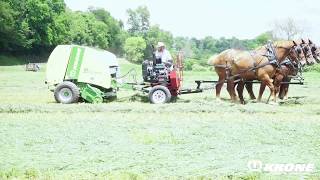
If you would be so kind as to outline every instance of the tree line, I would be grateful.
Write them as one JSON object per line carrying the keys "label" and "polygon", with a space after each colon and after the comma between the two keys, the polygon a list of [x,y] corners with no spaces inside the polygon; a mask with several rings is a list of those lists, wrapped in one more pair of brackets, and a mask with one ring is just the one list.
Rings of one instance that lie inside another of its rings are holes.
{"label": "tree line", "polygon": [[3,51],[15,53],[38,53],[51,51],[56,45],[63,44],[75,44],[91,46],[107,49],[116,53],[119,54],[123,53],[121,48],[125,39],[126,34],[123,28],[123,23],[112,17],[108,11],[98,8],[89,8],[87,12],[76,11],[72,11],[66,7],[64,0],[2,0],[0,3],[0,50]]}
{"label": "tree line", "polygon": [[[235,38],[221,38],[217,39],[211,36],[206,37],[201,39],[185,37],[174,37],[171,32],[164,30],[158,25],[152,25],[150,21],[150,13],[146,6],[141,6],[135,9],[127,9],[128,18],[126,22],[123,22],[111,16],[107,10],[100,8],[90,8],[86,11],[73,11],[67,8],[64,0],[2,0],[0,3],[0,51],[13,54],[31,54],[50,53],[54,47],[60,44],[74,44],[98,47],[112,52],[119,56],[124,57],[133,62],[139,63],[145,59],[150,59],[152,56],[153,45],[160,41],[164,42],[169,50],[173,53],[179,51],[183,51],[186,57],[201,65],[206,63],[207,59],[214,54],[230,48],[245,49],[253,49],[261,45],[265,44],[268,40],[273,38],[272,32],[265,32],[253,39],[242,40]],[[125,23],[128,28],[124,28]]]}

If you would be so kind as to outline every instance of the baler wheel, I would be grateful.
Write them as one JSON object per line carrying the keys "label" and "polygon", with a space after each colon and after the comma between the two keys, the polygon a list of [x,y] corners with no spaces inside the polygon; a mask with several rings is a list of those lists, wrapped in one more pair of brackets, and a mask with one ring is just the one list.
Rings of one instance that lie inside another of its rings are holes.
{"label": "baler wheel", "polygon": [[54,95],[55,99],[58,103],[67,104],[77,103],[79,101],[80,97],[80,91],[78,87],[73,83],[69,81],[65,81],[61,83],[55,88]]}

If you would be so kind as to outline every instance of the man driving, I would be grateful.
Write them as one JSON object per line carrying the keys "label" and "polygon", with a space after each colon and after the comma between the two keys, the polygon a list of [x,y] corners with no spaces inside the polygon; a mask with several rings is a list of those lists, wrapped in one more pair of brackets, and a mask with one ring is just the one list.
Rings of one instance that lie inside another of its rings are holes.
{"label": "man driving", "polygon": [[172,68],[173,60],[171,55],[169,51],[165,48],[165,44],[162,42],[158,42],[157,47],[157,51],[155,52],[155,56],[157,60],[157,63],[161,64],[159,63],[165,64],[165,66],[171,69]]}

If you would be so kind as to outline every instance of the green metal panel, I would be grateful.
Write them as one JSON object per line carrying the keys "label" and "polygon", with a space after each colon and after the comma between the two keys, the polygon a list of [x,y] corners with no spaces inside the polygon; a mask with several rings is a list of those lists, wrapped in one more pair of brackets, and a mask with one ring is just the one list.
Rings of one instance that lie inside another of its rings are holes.
{"label": "green metal panel", "polygon": [[81,66],[83,59],[85,48],[81,47],[78,47],[76,46],[72,48],[71,53],[69,60],[68,67],[67,65],[67,70],[65,79],[78,79]]}
{"label": "green metal panel", "polygon": [[81,97],[85,100],[90,103],[102,103],[103,101],[103,92],[101,91],[97,88],[90,86],[89,84],[79,83],[80,90],[81,94]]}

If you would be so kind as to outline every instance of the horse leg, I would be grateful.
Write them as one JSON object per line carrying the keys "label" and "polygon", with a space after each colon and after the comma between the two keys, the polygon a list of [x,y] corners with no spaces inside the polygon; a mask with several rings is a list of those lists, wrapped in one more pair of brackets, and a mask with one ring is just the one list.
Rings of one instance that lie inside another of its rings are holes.
{"label": "horse leg", "polygon": [[262,81],[260,85],[259,94],[258,98],[258,102],[261,102],[262,96],[265,90],[266,85],[265,82]]}
{"label": "horse leg", "polygon": [[219,77],[218,83],[216,85],[216,96],[219,100],[220,98],[220,96],[221,90],[224,84],[226,78],[226,74],[225,69],[219,68],[215,68],[216,71]]}
{"label": "horse leg", "polygon": [[270,97],[273,97],[273,101],[276,102],[276,98],[275,89],[272,79],[268,78],[269,79],[265,80],[265,84],[269,87],[270,91],[270,93],[267,103],[269,103]]}
{"label": "horse leg", "polygon": [[[285,99],[285,96],[286,98],[288,92],[289,84],[282,84],[280,85],[280,89],[279,96],[277,96],[281,99]],[[287,77],[285,78],[284,78],[282,82],[290,82],[291,80],[292,79]]]}
{"label": "horse leg", "polygon": [[278,97],[281,99],[283,99],[285,95],[286,84],[281,84],[280,87],[280,91]]}
{"label": "horse leg", "polygon": [[278,92],[279,94],[279,95],[280,97],[280,93],[279,93],[281,88],[281,82],[285,81],[284,80],[284,75],[280,74],[279,74],[275,75],[275,76],[273,84],[275,89],[275,94],[276,96]]}
{"label": "horse leg", "polygon": [[[286,88],[283,90],[285,91],[284,94],[284,99],[287,100],[288,98],[288,93],[289,85],[291,84],[286,84]],[[291,78],[289,78],[288,77],[287,82],[291,82]]]}
{"label": "horse leg", "polygon": [[276,96],[278,92],[279,94],[280,90],[280,82],[276,82],[278,83],[274,83],[275,95]]}
{"label": "horse leg", "polygon": [[280,86],[280,90],[279,95],[278,97],[283,100],[286,100],[287,99],[287,95],[289,86],[289,84],[283,84]]}
{"label": "horse leg", "polygon": [[238,86],[239,82],[239,79],[235,79],[234,90],[233,90],[235,98],[235,101],[238,101],[238,95],[237,95],[235,90]]}
{"label": "horse leg", "polygon": [[287,100],[288,98],[288,94],[289,84],[287,84],[287,85],[284,92],[284,98],[282,99]]}
{"label": "horse leg", "polygon": [[245,102],[243,96],[243,92],[244,86],[245,84],[243,80],[239,81],[239,82],[237,86],[238,95],[240,100],[241,104],[245,104]]}
{"label": "horse leg", "polygon": [[275,96],[277,96],[277,95],[280,91],[280,86],[275,86]]}
{"label": "horse leg", "polygon": [[245,85],[246,88],[248,93],[249,93],[250,97],[251,100],[255,100],[256,98],[253,91],[253,83],[251,80],[250,82],[246,82]]}
{"label": "horse leg", "polygon": [[227,89],[231,98],[231,99],[234,103],[236,100],[236,96],[235,89],[234,91],[235,85],[234,78],[229,78],[227,81]]}

